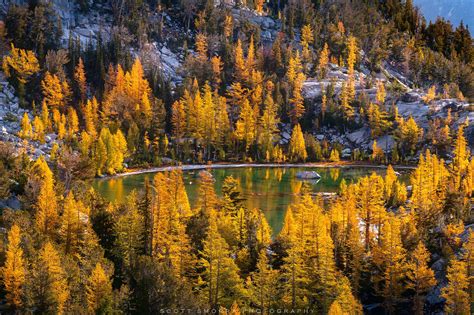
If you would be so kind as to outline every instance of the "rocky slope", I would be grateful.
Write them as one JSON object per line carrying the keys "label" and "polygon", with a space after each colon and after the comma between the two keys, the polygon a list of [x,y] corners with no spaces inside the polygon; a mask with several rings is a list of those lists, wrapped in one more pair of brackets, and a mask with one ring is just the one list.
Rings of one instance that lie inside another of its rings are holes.
{"label": "rocky slope", "polygon": [[18,98],[15,96],[13,87],[7,82],[2,72],[0,72],[0,140],[13,145],[18,152],[25,152],[35,159],[42,155],[48,158],[54,143],[58,142],[56,134],[49,134],[45,136],[46,143],[42,144],[37,141],[26,141],[17,136],[20,129],[20,123],[24,114],[27,113],[31,122],[34,116],[27,110],[20,108],[18,102]]}
{"label": "rocky slope", "polygon": [[[396,82],[407,91],[400,97],[396,97],[387,92],[387,106],[391,106],[392,102],[396,104],[399,114],[405,118],[412,116],[421,127],[428,128],[428,118],[446,117],[449,108],[457,119],[451,127],[455,129],[468,118],[470,124],[466,131],[471,147],[474,147],[474,112],[469,111],[469,104],[453,99],[443,99],[435,101],[429,106],[422,101],[425,91],[412,89],[412,84],[395,67],[385,62],[383,69],[376,78],[385,82]],[[178,45],[178,39],[184,35],[193,35],[191,31],[185,30],[176,18],[165,12],[157,12],[152,18],[163,23],[162,40],[146,44],[139,50],[131,51],[142,59],[145,69],[158,66],[165,78],[170,81],[172,87],[180,85],[183,79],[180,71],[184,61],[184,53],[182,45]],[[83,43],[94,42],[100,34],[106,40],[112,29],[112,17],[110,12],[99,4],[94,4],[88,14],[81,14],[69,0],[53,0],[52,3],[61,17],[64,31],[63,43],[66,48],[69,36],[78,37]],[[13,90],[2,77],[0,83],[3,89],[0,95],[1,138],[18,146],[22,146],[20,139],[16,136],[24,110],[19,108]],[[332,128],[322,128],[313,132],[317,139],[340,143],[343,147],[343,157],[349,157],[352,149],[370,150],[372,142],[368,125],[359,129],[346,134]],[[276,38],[281,27],[281,21],[257,13],[246,8],[238,8],[230,7],[236,28],[246,22],[260,30],[260,37],[263,45],[271,45]],[[335,83],[335,93],[339,93],[343,82],[347,80],[347,69],[331,64],[326,79],[309,78],[304,82],[303,93],[307,103],[313,103],[315,110],[320,111],[321,91],[331,83]],[[375,87],[366,88],[365,80],[371,75],[363,61],[355,75],[356,93],[365,93],[374,101],[376,92]],[[28,149],[34,156],[43,153],[48,153],[55,138],[55,135],[47,135],[47,144],[32,143]],[[392,135],[384,135],[377,139],[378,146],[388,152],[395,145]],[[282,125],[281,143],[286,144],[290,137],[290,126]],[[5,12],[7,5],[15,2],[20,4],[23,0],[2,0],[0,4],[0,11]],[[298,41],[299,34],[295,34],[295,41]],[[362,60],[365,52],[360,51]]]}
{"label": "rocky slope", "polygon": [[[388,111],[394,102],[399,114],[406,119],[413,117],[419,126],[427,130],[429,120],[437,117],[442,118],[447,117],[448,108],[456,119],[451,128],[455,130],[462,124],[468,121],[470,125],[464,130],[472,149],[474,146],[474,113],[471,109],[472,105],[466,102],[455,99],[439,99],[432,102],[429,105],[422,101],[427,92],[419,89],[413,89],[410,82],[394,69],[390,67],[383,70],[377,79],[387,83],[395,81],[403,86],[406,91],[401,97],[396,96],[387,91],[386,103],[385,104]],[[306,80],[303,86],[303,94],[307,102],[315,104],[316,112],[320,112],[322,90],[332,83],[334,84],[336,96],[340,93],[341,87],[348,77],[347,70],[331,63],[326,79],[321,80],[314,78],[310,78]],[[370,138],[370,129],[367,125],[363,127],[347,134],[343,134],[334,129],[323,128],[314,132],[316,136],[319,140],[325,139],[331,142],[339,142],[345,149],[346,156],[350,156],[351,150],[357,148],[365,150],[371,149],[373,141]],[[371,100],[375,102],[376,94],[376,87],[368,88],[360,83],[367,79],[367,74],[363,72],[364,66],[361,66],[362,72],[355,71],[356,94],[365,93]],[[386,152],[390,152],[395,143],[392,135],[384,135],[376,139],[378,146]]]}

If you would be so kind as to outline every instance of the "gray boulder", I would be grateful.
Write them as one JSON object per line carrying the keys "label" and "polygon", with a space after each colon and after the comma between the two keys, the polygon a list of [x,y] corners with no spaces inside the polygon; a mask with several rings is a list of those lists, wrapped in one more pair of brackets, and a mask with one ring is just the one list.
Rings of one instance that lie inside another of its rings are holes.
{"label": "gray boulder", "polygon": [[4,209],[5,208],[9,208],[14,210],[18,210],[21,209],[21,203],[17,197],[16,196],[12,196],[8,198],[3,200],[0,200],[0,208]]}
{"label": "gray boulder", "polygon": [[302,179],[318,179],[322,177],[315,171],[301,171],[296,174],[296,176],[297,178]]}
{"label": "gray boulder", "polygon": [[465,230],[460,234],[460,237],[463,243],[469,242],[468,241],[469,237],[471,233],[474,233],[474,224],[470,224],[470,225],[465,226]]}
{"label": "gray boulder", "polygon": [[161,160],[162,163],[168,165],[173,163],[174,162],[173,159],[166,157],[162,157]]}
{"label": "gray boulder", "polygon": [[[377,147],[381,149],[386,152],[390,152],[395,146],[395,142],[394,138],[390,135],[386,135],[379,137],[377,140]],[[373,142],[372,140],[369,145],[369,148],[372,148]]]}
{"label": "gray boulder", "polygon": [[343,158],[347,158],[351,157],[352,150],[349,148],[344,148],[341,153],[341,157]]}
{"label": "gray boulder", "polygon": [[401,99],[402,102],[409,103],[419,102],[421,100],[421,96],[419,93],[415,92],[412,91],[404,94]]}
{"label": "gray boulder", "polygon": [[286,132],[282,132],[281,137],[284,139],[288,140],[292,137],[291,136],[288,132],[284,131]]}
{"label": "gray boulder", "polygon": [[443,258],[441,257],[432,264],[431,267],[435,273],[436,278],[442,278],[444,275],[445,269],[446,271],[447,261]]}
{"label": "gray boulder", "polygon": [[353,144],[358,145],[362,144],[365,141],[370,138],[370,130],[368,127],[364,127],[354,132],[347,134],[347,136],[348,140],[352,142]]}

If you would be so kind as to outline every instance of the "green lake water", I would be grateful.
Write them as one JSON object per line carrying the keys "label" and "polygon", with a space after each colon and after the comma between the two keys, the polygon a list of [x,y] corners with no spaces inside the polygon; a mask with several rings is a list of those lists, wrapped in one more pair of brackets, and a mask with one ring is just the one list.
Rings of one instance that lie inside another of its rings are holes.
{"label": "green lake water", "polygon": [[[304,181],[296,178],[296,172],[313,170],[319,173],[322,178],[318,181],[307,180],[314,192],[336,192],[343,178],[348,183],[355,181],[359,178],[375,172],[381,175],[385,175],[385,170],[360,167],[348,168],[285,167],[243,167],[241,168],[219,168],[209,170],[215,178],[215,188],[219,196],[224,178],[231,175],[239,180],[246,205],[250,208],[258,208],[263,211],[274,233],[278,233],[281,228],[287,206],[296,199]],[[140,174],[94,180],[92,185],[102,196],[111,201],[123,202],[127,195],[134,189],[139,190],[143,188],[145,179],[152,181],[154,173]],[[190,171],[183,171],[183,177],[191,207],[195,204],[197,197],[200,169]],[[402,174],[402,179],[408,175]]]}

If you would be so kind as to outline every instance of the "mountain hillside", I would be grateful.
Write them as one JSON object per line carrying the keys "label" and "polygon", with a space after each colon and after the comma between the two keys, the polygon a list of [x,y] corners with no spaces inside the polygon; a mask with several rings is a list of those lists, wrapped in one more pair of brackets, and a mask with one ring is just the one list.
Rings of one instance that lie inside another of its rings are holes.
{"label": "mountain hillside", "polygon": [[[343,0],[0,0],[0,235],[0,313],[83,314],[287,314],[472,314],[474,266],[474,44],[469,25],[471,2],[414,2],[410,0],[363,1]],[[448,19],[430,20],[424,4],[444,12]],[[239,171],[239,176],[213,176],[214,168]],[[109,189],[118,195],[110,200],[101,192]],[[467,23],[457,23],[455,17],[463,13]],[[265,196],[262,203],[245,202]],[[327,168],[322,177],[314,169]]]}

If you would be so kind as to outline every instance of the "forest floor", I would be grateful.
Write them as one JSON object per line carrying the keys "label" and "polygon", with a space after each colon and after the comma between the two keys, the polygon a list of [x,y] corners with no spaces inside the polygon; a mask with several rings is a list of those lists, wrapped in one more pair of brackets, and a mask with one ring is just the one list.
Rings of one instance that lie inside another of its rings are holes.
{"label": "forest floor", "polygon": [[[139,169],[129,169],[122,173],[102,177],[105,178],[120,177],[134,175],[167,171],[171,171],[175,169],[180,169],[184,171],[197,170],[228,168],[259,167],[285,167],[324,168],[348,168],[355,167],[378,168],[386,169],[388,165],[382,164],[376,164],[368,162],[356,161],[341,161],[337,162],[323,162],[315,163],[317,162],[307,163],[231,163],[221,162],[210,164],[194,164],[172,165]],[[407,170],[414,169],[416,166],[406,165],[392,165],[394,169]]]}

